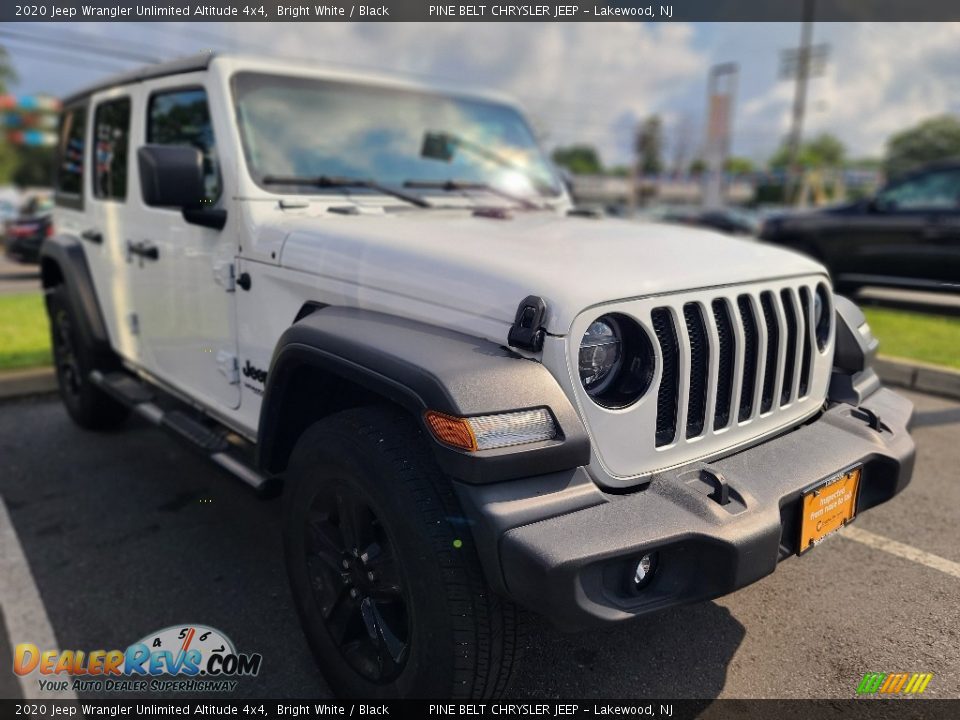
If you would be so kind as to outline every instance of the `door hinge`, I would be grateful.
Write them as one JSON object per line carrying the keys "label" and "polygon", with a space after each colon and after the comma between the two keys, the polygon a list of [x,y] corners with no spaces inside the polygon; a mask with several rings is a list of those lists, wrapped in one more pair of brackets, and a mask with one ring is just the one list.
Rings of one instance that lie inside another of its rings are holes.
{"label": "door hinge", "polygon": [[140,330],[139,325],[139,320],[137,312],[132,312],[128,314],[128,325],[130,333],[135,336],[139,335]]}
{"label": "door hinge", "polygon": [[224,287],[225,291],[234,293],[236,285],[236,269],[233,261],[222,261],[214,264],[213,269],[215,279],[217,283]]}
{"label": "door hinge", "polygon": [[239,384],[240,380],[239,363],[235,354],[229,351],[223,350],[219,350],[216,357],[219,370],[227,379],[228,383],[231,385]]}

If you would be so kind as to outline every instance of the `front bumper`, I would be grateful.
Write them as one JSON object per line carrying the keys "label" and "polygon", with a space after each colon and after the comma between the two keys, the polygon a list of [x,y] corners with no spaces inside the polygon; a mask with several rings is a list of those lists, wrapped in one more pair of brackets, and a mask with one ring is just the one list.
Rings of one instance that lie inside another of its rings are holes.
{"label": "front bumper", "polygon": [[[913,412],[912,403],[891,391],[880,388],[858,407],[837,403],[812,422],[722,460],[696,464],[654,477],[645,489],[626,495],[611,495],[599,491],[582,470],[490,486],[457,485],[489,579],[503,594],[547,617],[563,629],[577,630],[601,621],[620,621],[669,606],[722,596],[772,573],[779,561],[797,552],[801,493],[812,485],[856,464],[863,464],[857,515],[895,496],[910,482],[916,449],[908,431]],[[637,592],[625,580],[643,554],[657,553],[657,569],[649,584]],[[715,486],[704,479],[719,474],[726,480],[730,502],[720,505]]]}

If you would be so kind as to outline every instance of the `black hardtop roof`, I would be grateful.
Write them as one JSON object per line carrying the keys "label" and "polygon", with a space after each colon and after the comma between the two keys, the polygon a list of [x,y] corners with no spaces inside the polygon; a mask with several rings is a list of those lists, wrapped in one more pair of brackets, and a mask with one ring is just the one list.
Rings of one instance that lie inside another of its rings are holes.
{"label": "black hardtop roof", "polygon": [[95,84],[73,93],[63,99],[63,105],[68,106],[84,99],[93,93],[110,88],[162,77],[198,71],[206,70],[216,54],[212,51],[207,51],[195,55],[179,58],[162,63],[152,64],[111,76]]}

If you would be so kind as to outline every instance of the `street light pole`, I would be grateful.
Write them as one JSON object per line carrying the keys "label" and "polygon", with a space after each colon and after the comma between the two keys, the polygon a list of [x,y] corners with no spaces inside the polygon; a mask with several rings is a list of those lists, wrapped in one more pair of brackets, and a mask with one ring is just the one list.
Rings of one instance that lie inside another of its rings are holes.
{"label": "street light pole", "polygon": [[811,48],[815,0],[804,0],[800,44],[796,59],[795,79],[796,77],[791,128],[788,141],[788,169],[786,187],[786,201],[792,203],[799,171],[798,160],[802,138],[802,130],[811,65]]}

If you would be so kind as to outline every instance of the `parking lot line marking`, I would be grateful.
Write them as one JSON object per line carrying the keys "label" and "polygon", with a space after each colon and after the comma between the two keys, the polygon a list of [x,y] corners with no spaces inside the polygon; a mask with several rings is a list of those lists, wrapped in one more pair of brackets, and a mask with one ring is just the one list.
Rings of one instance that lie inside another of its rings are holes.
{"label": "parking lot line marking", "polygon": [[[28,563],[4,502],[0,497],[0,579],[0,602],[11,647],[23,642],[33,643],[42,650],[60,649]],[[18,676],[25,700],[78,700],[73,690],[59,691],[40,691],[36,676]]]}
{"label": "parking lot line marking", "polygon": [[852,526],[848,526],[840,533],[841,537],[849,539],[942,572],[960,579],[960,564],[918,549],[883,536]]}

